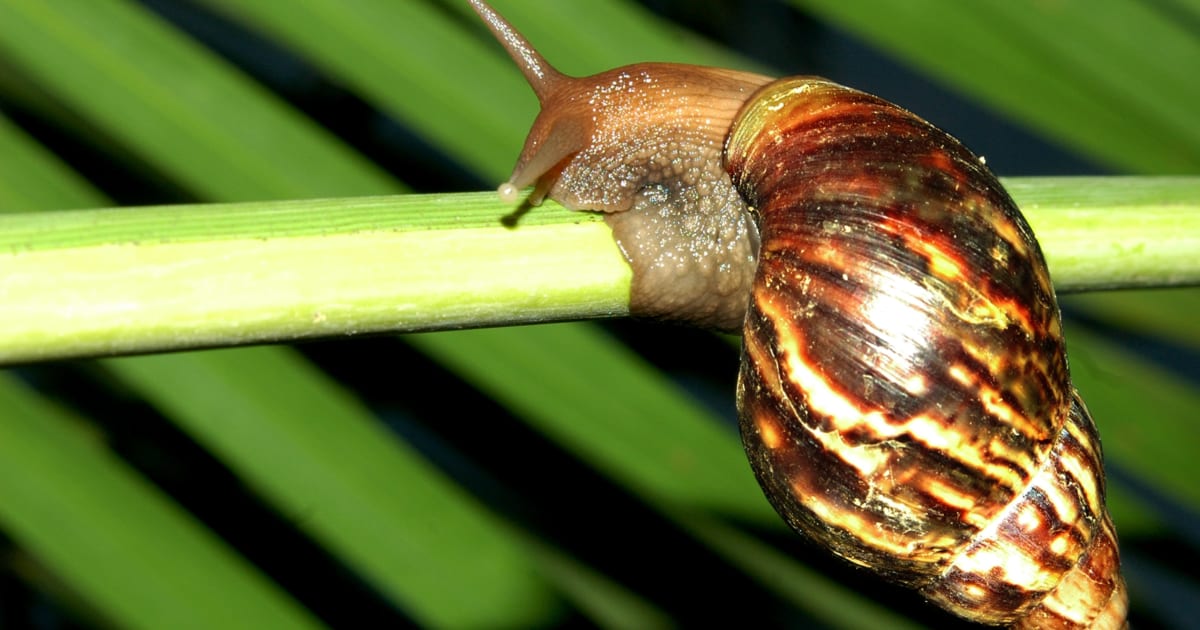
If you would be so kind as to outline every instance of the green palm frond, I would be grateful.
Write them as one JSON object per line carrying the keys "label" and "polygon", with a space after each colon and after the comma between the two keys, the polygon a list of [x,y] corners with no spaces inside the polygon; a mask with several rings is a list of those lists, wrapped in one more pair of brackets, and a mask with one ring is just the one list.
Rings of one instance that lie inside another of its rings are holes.
{"label": "green palm frond", "polygon": [[[14,594],[0,615],[27,615],[46,594],[60,606],[55,614],[94,627],[295,627],[360,623],[474,627],[550,626],[581,622],[610,627],[653,627],[730,619],[749,625],[877,627],[946,622],[942,614],[829,559],[788,534],[759,493],[741,454],[731,419],[736,352],[725,340],[692,331],[620,322],[531,326],[316,343],[32,365],[0,372],[0,594]],[[24,211],[128,205],[328,198],[490,188],[507,175],[535,109],[535,100],[462,1],[430,0],[137,2],[133,0],[0,0],[0,209]],[[847,32],[1047,140],[1115,173],[1194,174],[1200,164],[1200,120],[1193,115],[1200,42],[1161,7],[1121,0],[1092,3],[759,3],[707,2],[682,25],[633,2],[494,2],[564,71],[581,74],[639,60],[675,60],[800,74],[821,50],[794,46],[769,59],[713,41],[741,16],[758,15],[769,31],[800,32],[845,48]],[[1197,464],[1196,290],[1145,291],[1075,295],[1064,299],[1072,373],[1100,425],[1111,470],[1111,502],[1129,564],[1135,617],[1169,626],[1196,613],[1165,597],[1197,587],[1180,568],[1200,504]],[[1002,175],[1032,175],[1001,157],[990,161]],[[728,28],[731,38],[769,51],[772,45]],[[1003,138],[973,149],[1002,156]]]}

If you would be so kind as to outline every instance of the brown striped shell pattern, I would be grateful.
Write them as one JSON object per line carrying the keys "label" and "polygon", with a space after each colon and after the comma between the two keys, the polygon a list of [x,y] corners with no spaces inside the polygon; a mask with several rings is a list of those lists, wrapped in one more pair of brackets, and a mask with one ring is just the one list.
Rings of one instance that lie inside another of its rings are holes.
{"label": "brown striped shell pattern", "polygon": [[502,17],[480,0],[469,0],[527,77],[542,106],[511,178],[499,191],[511,201],[524,186],[534,185],[533,204],[548,196],[571,209],[603,212],[632,269],[631,309],[635,314],[744,333],[738,392],[739,421],[747,456],[766,497],[789,525],[841,557],[919,591],[924,598],[973,622],[1027,628],[1118,628],[1125,625],[1127,602],[1112,522],[1105,506],[1100,444],[1093,421],[1069,379],[1059,311],[1043,256],[1027,223],[993,174],[958,141],[908,111],[878,98],[814,77],[770,78],[749,73],[675,64],[636,64],[577,79],[557,73]]}

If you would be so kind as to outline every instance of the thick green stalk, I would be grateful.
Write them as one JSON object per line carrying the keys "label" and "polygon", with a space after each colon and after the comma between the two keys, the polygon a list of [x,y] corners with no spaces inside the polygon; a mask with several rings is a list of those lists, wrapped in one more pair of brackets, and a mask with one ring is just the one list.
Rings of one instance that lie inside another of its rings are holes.
{"label": "thick green stalk", "polygon": [[[0,363],[223,346],[366,333],[433,330],[626,315],[630,273],[604,224],[594,215],[568,212],[553,203],[516,216],[491,193],[479,193],[78,211],[0,216]],[[1084,178],[1016,179],[1007,183],[1038,234],[1059,290],[1200,284],[1200,178],[1183,178]]]}
{"label": "thick green stalk", "polygon": [[502,207],[494,194],[407,196],[293,202],[120,209],[5,216],[0,235],[0,362],[130,353],[390,331],[431,330],[625,314],[630,274],[603,223],[586,215],[538,211],[527,214],[518,229],[507,227],[500,220],[512,209]]}
{"label": "thick green stalk", "polygon": [[1200,285],[1200,177],[1039,177],[1005,179],[1004,184],[1027,218],[1043,248],[1057,292],[1081,292],[1108,289]]}

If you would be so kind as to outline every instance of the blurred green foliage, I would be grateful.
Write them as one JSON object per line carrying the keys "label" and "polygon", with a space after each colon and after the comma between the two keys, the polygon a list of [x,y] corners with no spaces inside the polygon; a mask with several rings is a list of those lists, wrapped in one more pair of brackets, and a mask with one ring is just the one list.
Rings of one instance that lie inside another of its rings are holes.
{"label": "blurred green foliage", "polygon": [[[305,347],[240,349],[21,368],[0,374],[0,530],[6,538],[7,593],[48,593],[67,615],[87,625],[127,627],[295,627],[360,621],[457,627],[549,626],[579,621],[620,628],[730,619],[752,626],[815,622],[835,627],[899,626],[907,615],[930,624],[947,619],[788,537],[751,479],[731,424],[735,353],[709,336],[640,325],[559,325],[412,336],[409,341],[369,340]],[[131,0],[0,0],[0,209],[25,211],[131,203],[351,196],[483,184],[505,178],[534,113],[534,99],[462,2],[424,0],[135,2]],[[1194,117],[1200,42],[1161,7],[1127,1],[845,3],[812,0],[748,9],[821,34],[809,18],[825,20],[1042,135],[1116,172],[1188,173],[1200,166],[1200,118]],[[1112,505],[1127,556],[1138,558],[1130,578],[1136,614],[1172,624],[1155,575],[1178,587],[1195,586],[1169,561],[1196,556],[1197,474],[1196,291],[1147,291],[1064,298],[1073,375],[1099,423],[1113,470]],[[565,72],[585,73],[639,60],[671,60],[763,69],[770,63],[745,56],[631,2],[495,1],[496,5]],[[739,3],[712,1],[687,19],[716,36]]]}

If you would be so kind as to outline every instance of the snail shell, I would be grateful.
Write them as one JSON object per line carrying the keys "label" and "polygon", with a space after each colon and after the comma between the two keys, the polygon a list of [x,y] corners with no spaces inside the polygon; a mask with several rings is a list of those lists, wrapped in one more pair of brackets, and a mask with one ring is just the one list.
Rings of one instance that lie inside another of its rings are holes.
{"label": "snail shell", "polygon": [[1093,421],[1070,382],[1059,313],[1045,261],[1028,225],[995,177],[958,141],[908,111],[878,98],[814,77],[770,78],[748,73],[673,64],[637,64],[582,78],[567,77],[552,69],[507,22],[479,0],[470,0],[525,74],[543,106],[502,195],[514,200],[518,189],[534,183],[533,204],[548,196],[572,209],[602,211],[634,272],[630,309],[636,314],[745,333],[737,399],[745,452],[768,499],[789,525],[842,557],[913,588],[945,609],[975,622],[1033,628],[1118,628],[1125,623],[1127,601],[1113,526],[1106,510],[1100,444]]}

